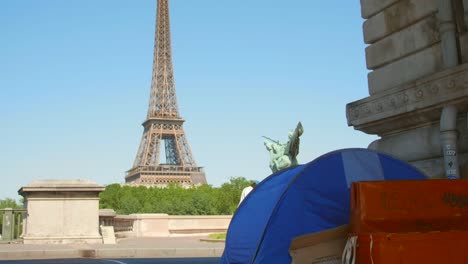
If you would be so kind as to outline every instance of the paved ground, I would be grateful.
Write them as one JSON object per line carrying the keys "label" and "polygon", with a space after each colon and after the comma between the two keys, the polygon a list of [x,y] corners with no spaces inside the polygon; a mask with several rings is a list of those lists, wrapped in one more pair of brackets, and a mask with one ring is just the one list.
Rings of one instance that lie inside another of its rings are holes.
{"label": "paved ground", "polygon": [[[200,237],[168,237],[164,238],[137,238],[120,240],[118,244],[112,245],[34,245],[12,244],[0,244],[0,264],[2,260],[22,260],[27,259],[31,260],[42,259],[76,259],[83,258],[94,259],[157,258],[161,259],[174,258],[220,258],[224,249],[224,243],[217,243],[200,241]],[[128,262],[124,261],[123,263],[215,263],[218,261],[212,262],[172,262],[176,260],[168,260],[165,262]],[[99,262],[20,262],[23,263],[89,263],[101,263]]]}
{"label": "paved ground", "polygon": [[159,259],[120,259],[116,260],[110,259],[106,260],[98,259],[80,259],[58,260],[29,260],[7,261],[0,261],[0,264],[218,264],[220,260],[219,258],[161,258]]}

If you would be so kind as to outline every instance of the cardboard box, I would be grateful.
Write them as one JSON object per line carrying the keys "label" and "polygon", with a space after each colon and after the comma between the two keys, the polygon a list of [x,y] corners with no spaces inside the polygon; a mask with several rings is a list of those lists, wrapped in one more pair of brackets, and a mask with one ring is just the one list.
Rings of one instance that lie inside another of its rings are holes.
{"label": "cardboard box", "polygon": [[345,247],[349,230],[349,225],[345,225],[339,227],[305,235],[296,238],[292,241],[289,252],[292,258],[292,263],[295,264],[317,264],[321,263],[334,264],[341,264],[342,253]]}
{"label": "cardboard box", "polygon": [[388,233],[358,234],[356,253],[356,263],[363,264],[412,264],[416,263],[433,264],[440,264],[444,263],[457,264],[464,264],[468,263],[468,232],[464,231],[458,232],[439,232],[417,233]]}
{"label": "cardboard box", "polygon": [[468,180],[420,180],[418,181],[373,181],[353,183],[351,189],[351,211],[350,220],[351,232],[356,234],[380,232],[397,233],[439,231],[468,230]]}

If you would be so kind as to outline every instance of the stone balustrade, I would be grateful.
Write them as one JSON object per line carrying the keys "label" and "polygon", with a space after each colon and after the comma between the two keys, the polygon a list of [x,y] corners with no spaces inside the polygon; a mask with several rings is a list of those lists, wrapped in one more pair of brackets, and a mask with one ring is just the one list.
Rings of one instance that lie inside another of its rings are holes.
{"label": "stone balustrade", "polygon": [[28,212],[24,209],[2,208],[4,209],[0,209],[0,240],[5,241],[11,241],[19,239],[22,234],[23,228],[23,221],[24,215]]}
{"label": "stone balustrade", "polygon": [[109,211],[103,212],[101,209],[100,218],[101,224],[114,226],[116,232],[116,236],[121,237],[163,237],[173,235],[191,235],[213,233],[226,232],[232,217],[231,215],[203,216],[175,216],[164,214],[142,214],[120,215],[110,216]]}

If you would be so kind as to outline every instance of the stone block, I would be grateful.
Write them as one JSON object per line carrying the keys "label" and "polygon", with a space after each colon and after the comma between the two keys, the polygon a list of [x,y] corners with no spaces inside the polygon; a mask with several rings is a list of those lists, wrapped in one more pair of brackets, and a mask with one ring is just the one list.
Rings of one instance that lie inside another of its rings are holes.
{"label": "stone block", "polygon": [[[438,122],[435,122],[430,125],[406,130],[401,132],[387,135],[380,139],[373,142],[369,147],[371,149],[377,150],[391,155],[399,159],[412,162],[422,160],[429,160],[443,156],[442,155],[442,144],[440,140],[440,127]],[[461,116],[461,113],[457,121],[457,129],[459,136],[457,144],[459,154],[468,152],[468,129],[466,125],[466,114]],[[443,163],[441,167],[443,170]]]}
{"label": "stone block", "polygon": [[404,29],[386,37],[367,47],[366,50],[366,60],[368,69],[375,69],[406,56],[415,53],[432,45],[440,40],[437,23],[437,19],[435,15],[432,15]]}
{"label": "stone block", "polygon": [[[442,157],[435,158],[408,162],[412,165],[418,169],[431,179],[446,179],[444,165],[444,161]],[[462,153],[458,152],[458,158],[460,174],[462,179],[468,179],[468,153]]]}
{"label": "stone block", "polygon": [[400,0],[361,0],[361,14],[363,18],[367,19],[381,11],[387,7],[399,1]]}
{"label": "stone block", "polygon": [[137,237],[164,237],[169,236],[169,216],[166,214],[133,214],[129,216],[134,217],[134,221],[133,228],[135,233]]}
{"label": "stone block", "polygon": [[418,169],[431,179],[441,179],[445,178],[445,176],[444,163],[443,158],[439,157],[438,158],[434,158],[425,160],[420,160],[411,162],[407,162]]}
{"label": "stone block", "polygon": [[436,0],[402,0],[379,13],[364,22],[363,28],[364,34],[364,41],[368,44],[374,43],[379,40],[412,24],[425,17],[437,12],[437,4]]}
{"label": "stone block", "polygon": [[169,230],[171,234],[186,234],[207,233],[211,233],[226,232],[229,226],[232,216],[169,216]]}
{"label": "stone block", "polygon": [[20,189],[18,193],[24,197],[27,211],[27,216],[25,220],[26,225],[24,229],[24,244],[59,244],[82,243],[102,243],[102,238],[99,232],[99,193],[105,189],[93,182],[84,180],[37,180]]}
{"label": "stone block", "polygon": [[100,226],[101,232],[103,239],[103,243],[106,244],[116,244],[116,241],[115,234],[113,226]]}
{"label": "stone block", "polygon": [[440,44],[440,43],[421,51],[384,66],[368,74],[368,80],[369,94],[372,95],[382,92],[394,87],[423,77],[439,71],[443,69],[443,61]]}

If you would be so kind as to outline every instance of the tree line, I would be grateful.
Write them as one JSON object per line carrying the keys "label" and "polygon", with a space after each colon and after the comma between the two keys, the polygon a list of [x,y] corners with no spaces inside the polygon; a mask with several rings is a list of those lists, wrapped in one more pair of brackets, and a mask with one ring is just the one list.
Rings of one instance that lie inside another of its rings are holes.
{"label": "tree line", "polygon": [[22,208],[23,206],[21,201],[19,201],[19,202],[15,200],[10,198],[5,198],[7,199],[0,199],[0,209],[10,208],[17,209]]}
{"label": "tree line", "polygon": [[119,214],[148,213],[163,213],[171,215],[232,215],[237,208],[242,190],[251,183],[243,177],[232,177],[229,182],[221,185],[221,187],[213,187],[209,185],[205,185],[189,188],[184,188],[178,185],[172,184],[165,188],[138,186],[140,187],[129,186],[117,184],[108,185],[105,190],[100,195],[100,208],[113,209]]}

